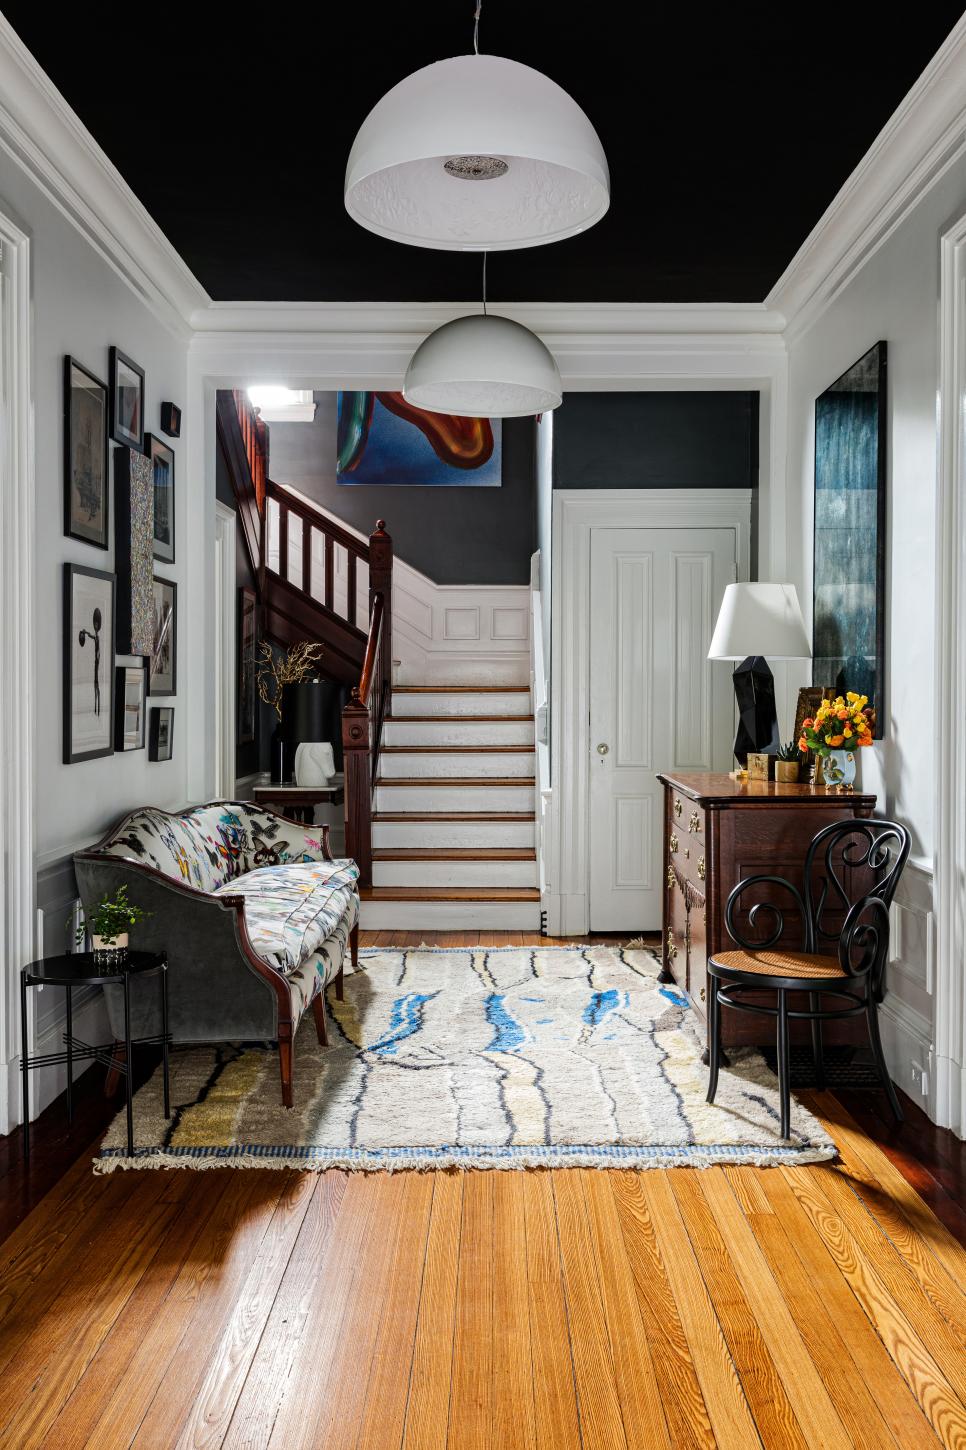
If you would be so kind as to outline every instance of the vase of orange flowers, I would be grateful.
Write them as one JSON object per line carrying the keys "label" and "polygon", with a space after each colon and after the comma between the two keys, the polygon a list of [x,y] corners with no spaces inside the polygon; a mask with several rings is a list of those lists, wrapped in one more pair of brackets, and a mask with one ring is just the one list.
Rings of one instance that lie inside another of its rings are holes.
{"label": "vase of orange flowers", "polygon": [[855,750],[872,744],[873,713],[868,707],[868,697],[849,691],[846,695],[822,701],[815,716],[804,719],[799,749],[814,751],[817,757],[816,781],[819,777],[819,766],[824,783],[845,792],[852,789],[856,773]]}

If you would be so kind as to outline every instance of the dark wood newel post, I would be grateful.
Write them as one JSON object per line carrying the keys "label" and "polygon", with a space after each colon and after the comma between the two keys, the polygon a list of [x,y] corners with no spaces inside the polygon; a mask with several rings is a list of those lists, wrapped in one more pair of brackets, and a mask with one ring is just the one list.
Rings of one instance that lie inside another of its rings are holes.
{"label": "dark wood newel post", "polygon": [[361,700],[358,687],[353,687],[351,696],[342,713],[342,735],[344,754],[345,854],[356,861],[360,872],[360,885],[370,885],[372,878],[372,848],[370,742],[370,716],[368,707]]}
{"label": "dark wood newel post", "polygon": [[377,720],[390,711],[392,684],[392,593],[393,545],[391,537],[386,531],[385,520],[379,519],[369,542],[369,596],[371,617],[374,598],[378,592],[383,595],[384,605],[379,674],[379,693],[381,698],[377,705]]}

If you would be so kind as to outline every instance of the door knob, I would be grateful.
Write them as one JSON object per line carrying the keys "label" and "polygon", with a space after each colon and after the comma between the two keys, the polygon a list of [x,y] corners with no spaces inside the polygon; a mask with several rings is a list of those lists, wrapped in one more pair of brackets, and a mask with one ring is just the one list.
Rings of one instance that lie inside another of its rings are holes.
{"label": "door knob", "polygon": [[607,754],[609,750],[608,744],[604,743],[599,743],[597,746],[597,751],[599,755],[603,756]]}

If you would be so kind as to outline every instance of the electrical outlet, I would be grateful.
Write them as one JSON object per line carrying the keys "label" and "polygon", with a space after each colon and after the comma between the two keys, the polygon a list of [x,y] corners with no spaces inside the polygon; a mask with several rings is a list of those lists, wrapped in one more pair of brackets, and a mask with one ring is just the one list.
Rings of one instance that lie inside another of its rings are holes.
{"label": "electrical outlet", "polygon": [[929,1088],[928,1073],[920,1063],[914,1061],[911,1065],[911,1079],[912,1085],[921,1097],[927,1097]]}

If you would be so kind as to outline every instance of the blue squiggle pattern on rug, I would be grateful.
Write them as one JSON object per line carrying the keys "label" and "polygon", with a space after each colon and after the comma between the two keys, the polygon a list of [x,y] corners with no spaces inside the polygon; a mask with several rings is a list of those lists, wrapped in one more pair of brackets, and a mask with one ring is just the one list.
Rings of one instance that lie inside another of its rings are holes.
{"label": "blue squiggle pattern on rug", "polygon": [[385,1036],[370,1047],[368,1051],[392,1054],[397,1051],[399,1044],[419,1031],[422,1026],[422,1007],[437,994],[410,993],[396,999],[391,1010],[389,1027]]}
{"label": "blue squiggle pattern on rug", "polygon": [[512,1052],[526,1041],[526,1033],[519,1023],[506,1011],[503,994],[492,994],[486,998],[486,1019],[495,1030],[493,1038],[485,1050],[489,1052]]}
{"label": "blue squiggle pattern on rug", "polygon": [[591,1027],[597,1027],[606,1015],[617,1008],[620,1002],[620,995],[614,988],[594,993],[582,1015],[584,1023]]}

